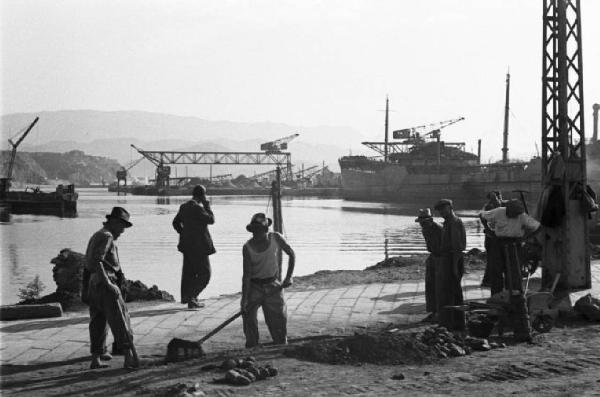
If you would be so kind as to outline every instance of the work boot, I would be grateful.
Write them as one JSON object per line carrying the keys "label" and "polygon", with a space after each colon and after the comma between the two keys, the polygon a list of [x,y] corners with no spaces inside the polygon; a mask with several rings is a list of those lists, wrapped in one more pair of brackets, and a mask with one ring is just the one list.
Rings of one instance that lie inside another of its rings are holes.
{"label": "work boot", "polygon": [[196,309],[205,307],[205,304],[200,302],[199,303],[197,299],[193,299],[188,302],[188,308],[192,309]]}

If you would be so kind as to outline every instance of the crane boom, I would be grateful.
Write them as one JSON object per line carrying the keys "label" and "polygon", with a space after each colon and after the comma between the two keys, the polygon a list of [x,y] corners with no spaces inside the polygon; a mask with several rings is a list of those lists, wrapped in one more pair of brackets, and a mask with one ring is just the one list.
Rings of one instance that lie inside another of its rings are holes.
{"label": "crane boom", "polygon": [[299,136],[300,134],[296,133],[286,137],[272,141],[261,144],[260,149],[267,152],[279,152],[283,150],[287,150],[287,143]]}
{"label": "crane boom", "polygon": [[393,139],[406,139],[418,134],[422,136],[434,135],[444,128],[454,124],[465,119],[464,117],[459,117],[459,118],[448,120],[406,128],[398,130],[393,131]]}
{"label": "crane boom", "polygon": [[36,117],[30,125],[29,125],[16,142],[13,142],[11,138],[7,140],[12,147],[11,153],[9,161],[7,175],[4,179],[2,185],[3,191],[6,192],[9,190],[10,185],[10,181],[12,177],[13,170],[16,157],[17,148],[37,123],[40,117]]}

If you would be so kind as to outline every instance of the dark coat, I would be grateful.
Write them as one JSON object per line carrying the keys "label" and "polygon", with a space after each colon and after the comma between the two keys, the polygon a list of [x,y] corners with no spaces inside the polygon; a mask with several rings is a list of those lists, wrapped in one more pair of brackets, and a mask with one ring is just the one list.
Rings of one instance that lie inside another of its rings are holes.
{"label": "dark coat", "polygon": [[215,220],[213,213],[208,203],[204,206],[194,200],[190,200],[180,206],[180,208],[172,223],[173,227],[180,235],[179,239],[178,250],[184,253],[204,255],[210,255],[216,253],[211,236],[208,230],[208,224],[214,224]]}

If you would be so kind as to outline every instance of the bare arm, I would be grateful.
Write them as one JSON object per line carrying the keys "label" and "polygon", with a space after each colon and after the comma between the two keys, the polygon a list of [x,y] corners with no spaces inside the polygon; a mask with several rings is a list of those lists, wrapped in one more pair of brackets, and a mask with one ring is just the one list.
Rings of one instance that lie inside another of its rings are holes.
{"label": "bare arm", "polygon": [[281,248],[288,256],[288,264],[286,276],[282,284],[283,287],[286,288],[292,285],[292,278],[295,266],[295,253],[289,245],[283,236],[279,233],[275,232],[274,235],[276,240],[278,244]]}
{"label": "bare arm", "polygon": [[242,286],[242,290],[241,309],[244,313],[247,309],[250,288],[250,268],[251,264],[249,254],[247,250],[246,246],[244,246],[243,251],[243,269]]}

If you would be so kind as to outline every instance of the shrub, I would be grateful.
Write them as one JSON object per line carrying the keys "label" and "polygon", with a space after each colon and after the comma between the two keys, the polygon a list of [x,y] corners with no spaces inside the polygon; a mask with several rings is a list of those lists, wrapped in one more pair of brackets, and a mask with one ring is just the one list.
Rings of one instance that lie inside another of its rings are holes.
{"label": "shrub", "polygon": [[41,293],[46,287],[40,279],[39,274],[34,277],[34,279],[23,288],[19,289],[18,297],[23,301],[30,301],[35,300],[40,298]]}

